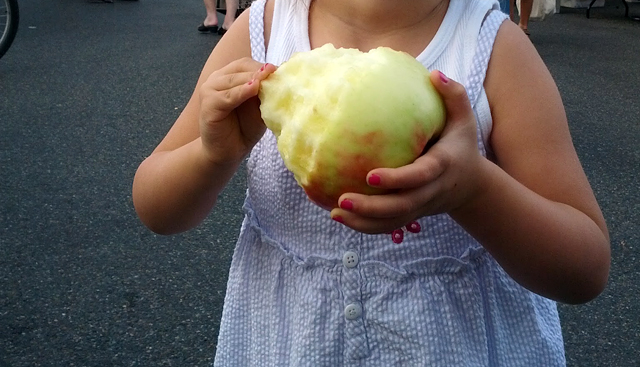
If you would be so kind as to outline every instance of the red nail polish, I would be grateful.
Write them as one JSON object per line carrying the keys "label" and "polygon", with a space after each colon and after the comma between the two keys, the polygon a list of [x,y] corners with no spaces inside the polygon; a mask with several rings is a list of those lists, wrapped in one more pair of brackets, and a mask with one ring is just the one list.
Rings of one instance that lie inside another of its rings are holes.
{"label": "red nail polish", "polygon": [[404,234],[405,233],[401,230],[403,229],[397,229],[392,232],[391,236],[394,243],[399,244],[403,242]]}
{"label": "red nail polish", "polygon": [[449,82],[449,78],[443,73],[439,71],[439,75],[442,82],[446,84],[447,83]]}
{"label": "red nail polish", "polygon": [[345,210],[350,211],[353,209],[353,205],[352,201],[348,199],[345,199],[341,201],[339,205],[340,207],[341,208]]}
{"label": "red nail polish", "polygon": [[369,178],[368,180],[368,184],[374,186],[376,186],[380,184],[381,180],[380,176],[376,174],[372,174]]}
{"label": "red nail polish", "polygon": [[421,227],[419,223],[414,221],[415,222],[412,222],[405,227],[407,230],[408,231],[412,233],[418,233],[421,231]]}
{"label": "red nail polish", "polygon": [[255,81],[255,79],[253,79],[246,84],[248,85],[252,85]]}
{"label": "red nail polish", "polygon": [[339,223],[344,224],[344,221],[342,217],[340,216],[336,216],[332,217],[333,220]]}
{"label": "red nail polish", "polygon": [[269,64],[270,63],[265,63],[261,68],[260,70],[261,72],[264,71]]}

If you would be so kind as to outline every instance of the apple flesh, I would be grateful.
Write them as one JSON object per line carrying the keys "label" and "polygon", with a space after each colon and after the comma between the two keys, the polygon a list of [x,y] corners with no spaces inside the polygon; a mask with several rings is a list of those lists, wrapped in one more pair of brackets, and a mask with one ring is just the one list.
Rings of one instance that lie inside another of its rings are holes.
{"label": "apple flesh", "polygon": [[356,49],[337,49],[328,44],[314,50],[295,54],[262,82],[259,94],[261,114],[265,124],[276,136],[278,149],[286,166],[312,201],[327,210],[337,207],[339,197],[344,193],[381,194],[385,191],[369,186],[365,177],[372,169],[384,167],[395,168],[412,163],[423,151],[428,142],[439,134],[444,127],[446,112],[440,96],[429,80],[429,71],[414,58],[405,53],[382,47],[364,53]]}

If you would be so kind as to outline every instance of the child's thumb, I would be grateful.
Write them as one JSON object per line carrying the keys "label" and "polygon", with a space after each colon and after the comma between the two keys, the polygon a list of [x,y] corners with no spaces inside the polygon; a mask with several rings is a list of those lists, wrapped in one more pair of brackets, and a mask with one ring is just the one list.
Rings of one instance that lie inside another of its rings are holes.
{"label": "child's thumb", "polygon": [[435,70],[430,73],[430,80],[442,98],[447,112],[447,118],[448,122],[459,121],[459,120],[467,117],[472,111],[467,92],[463,85],[454,81],[438,70]]}

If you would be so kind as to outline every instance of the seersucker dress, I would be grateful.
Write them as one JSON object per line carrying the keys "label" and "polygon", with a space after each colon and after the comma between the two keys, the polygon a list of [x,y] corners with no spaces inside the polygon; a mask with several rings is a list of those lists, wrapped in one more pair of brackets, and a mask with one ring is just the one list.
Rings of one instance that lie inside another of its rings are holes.
{"label": "seersucker dress", "polygon": [[[485,250],[446,214],[419,219],[422,229],[420,233],[407,233],[402,244],[394,244],[389,235],[368,235],[359,233],[331,220],[328,213],[310,202],[283,163],[277,150],[274,136],[268,131],[253,150],[248,160],[248,190],[244,208],[246,213],[231,265],[214,367],[283,366],[337,367],[342,366],[390,367],[395,366],[480,366],[537,367],[565,365],[564,349],[556,304],[525,289],[512,280]],[[483,82],[496,33],[506,16],[499,11],[498,3],[486,0],[452,0],[442,25],[433,40],[417,59],[430,69],[437,69],[466,86],[478,123],[478,146],[483,155],[491,155],[487,142],[492,122]],[[293,52],[309,50],[308,27],[308,0],[276,0],[270,43],[265,49],[263,33],[264,0],[256,0],[250,10],[250,29],[253,59],[278,65],[288,59]]]}

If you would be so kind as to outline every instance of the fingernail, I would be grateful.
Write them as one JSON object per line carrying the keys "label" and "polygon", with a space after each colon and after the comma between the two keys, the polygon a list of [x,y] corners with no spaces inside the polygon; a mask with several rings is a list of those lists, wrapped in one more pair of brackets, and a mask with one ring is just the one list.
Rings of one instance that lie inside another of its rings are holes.
{"label": "fingernail", "polygon": [[391,235],[392,237],[392,241],[397,244],[403,243],[404,233],[401,228],[396,230],[394,230]]}
{"label": "fingernail", "polygon": [[439,75],[442,82],[446,84],[447,83],[449,82],[449,78],[443,73],[440,71],[439,70]]}
{"label": "fingernail", "polygon": [[253,79],[246,84],[248,85],[252,85],[255,81],[255,79]]}
{"label": "fingernail", "polygon": [[270,63],[265,63],[261,68],[260,70],[261,72],[264,71],[269,64]]}
{"label": "fingernail", "polygon": [[344,224],[343,218],[340,216],[335,216],[331,218],[333,219],[333,220],[339,223]]}
{"label": "fingernail", "polygon": [[346,211],[351,211],[353,208],[353,203],[352,201],[348,199],[345,199],[341,201],[339,205],[341,209],[348,210]]}
{"label": "fingernail", "polygon": [[419,223],[414,221],[415,222],[412,222],[405,227],[407,230],[408,231],[412,233],[418,233],[421,231],[421,227]]}
{"label": "fingernail", "polygon": [[376,186],[380,184],[381,180],[380,176],[376,174],[373,174],[369,176],[368,180],[368,184],[374,186]]}

